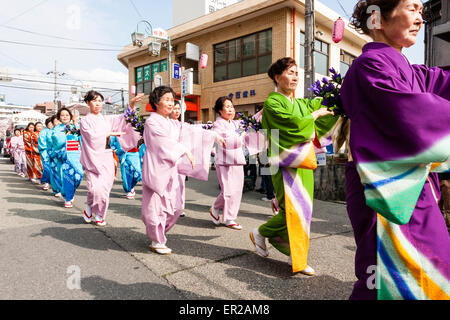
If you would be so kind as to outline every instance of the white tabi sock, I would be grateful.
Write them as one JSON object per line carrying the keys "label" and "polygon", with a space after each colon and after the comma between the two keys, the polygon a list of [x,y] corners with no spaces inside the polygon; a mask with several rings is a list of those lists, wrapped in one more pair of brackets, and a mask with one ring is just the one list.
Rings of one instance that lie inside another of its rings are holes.
{"label": "white tabi sock", "polygon": [[87,203],[86,207],[86,211],[85,209],[87,215],[90,216],[92,216],[91,208]]}

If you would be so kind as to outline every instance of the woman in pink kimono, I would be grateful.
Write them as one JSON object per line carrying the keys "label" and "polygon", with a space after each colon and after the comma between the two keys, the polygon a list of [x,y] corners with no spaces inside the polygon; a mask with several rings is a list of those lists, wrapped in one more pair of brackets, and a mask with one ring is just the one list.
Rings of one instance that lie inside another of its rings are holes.
{"label": "woman in pink kimono", "polygon": [[26,177],[26,165],[25,150],[23,138],[21,135],[21,130],[19,129],[15,129],[14,131],[14,135],[11,139],[11,154],[13,155],[15,166],[15,170],[18,175],[22,177]]}
{"label": "woman in pink kimono", "polygon": [[[84,99],[90,109],[90,113],[80,120],[80,130],[83,143],[80,160],[83,167],[87,183],[88,194],[87,195],[87,206],[83,213],[83,217],[86,223],[90,223],[93,216],[97,226],[106,226],[105,220],[109,202],[109,195],[113,185],[114,179],[114,166],[112,152],[109,143],[110,136],[117,136],[123,149],[127,151],[135,147],[140,137],[138,132],[129,124],[127,124],[123,115],[114,115],[104,116],[100,113],[102,109],[104,97],[96,91],[91,90],[86,95]],[[130,108],[133,109],[136,101],[142,99],[143,93],[130,100]]]}
{"label": "woman in pink kimono", "polygon": [[[220,143],[224,143],[223,139],[212,132],[193,125],[170,119],[169,117],[173,110],[175,93],[171,87],[161,86],[154,89],[149,98],[151,106],[155,110],[145,122],[144,139],[146,150],[143,158],[142,177],[143,190],[142,211],[142,219],[146,227],[146,233],[151,241],[150,250],[159,254],[167,255],[171,253],[171,249],[166,246],[166,233],[173,227],[182,211],[178,209],[177,203],[179,199],[180,181],[179,177],[180,173],[202,180],[206,176],[209,169],[209,156],[215,140]],[[181,170],[189,161],[189,168],[192,168],[191,172]]]}
{"label": "woman in pink kimono", "polygon": [[[179,177],[179,188],[177,192],[176,190],[177,195],[176,206],[175,210],[180,212],[180,217],[184,217],[185,215],[184,209],[185,207],[185,186],[186,176],[182,174],[179,174],[178,179]],[[178,121],[180,117],[181,113],[181,108],[179,100],[175,100],[174,103],[173,111],[170,115],[170,119]]]}
{"label": "woman in pink kimono", "polygon": [[216,100],[214,111],[220,115],[214,123],[212,130],[216,132],[225,139],[226,147],[218,145],[215,160],[216,171],[221,189],[221,192],[210,210],[211,219],[215,225],[219,225],[220,221],[219,210],[222,209],[223,217],[226,227],[237,230],[241,230],[242,226],[235,222],[240,206],[242,196],[244,180],[244,172],[243,167],[246,163],[243,148],[243,135],[239,134],[240,120],[233,120],[235,116],[235,110],[230,97],[221,97]]}

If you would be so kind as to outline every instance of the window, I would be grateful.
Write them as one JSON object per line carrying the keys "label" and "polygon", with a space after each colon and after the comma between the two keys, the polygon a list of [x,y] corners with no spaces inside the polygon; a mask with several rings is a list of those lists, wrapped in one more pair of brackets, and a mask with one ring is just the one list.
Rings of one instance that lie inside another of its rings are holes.
{"label": "window", "polygon": [[300,57],[299,66],[300,68],[304,68],[305,66],[305,34],[304,32],[300,32]]}
{"label": "window", "polygon": [[[314,39],[314,64],[315,72],[324,75],[328,75],[328,53],[329,45],[326,43],[318,39]],[[298,64],[301,68],[305,68],[305,33],[300,31],[300,60]]]}
{"label": "window", "polygon": [[356,59],[356,57],[348,53],[343,50],[341,50],[340,53],[340,73],[342,77],[344,77],[351,65],[354,59]]}
{"label": "window", "polygon": [[328,75],[329,71],[327,70],[329,69],[328,64],[328,44],[320,40],[316,39],[315,38],[314,45],[314,62],[315,72],[324,75]]}
{"label": "window", "polygon": [[214,82],[233,79],[257,74],[266,73],[272,62],[272,30],[270,29],[214,45]]}
{"label": "window", "polygon": [[139,67],[135,69],[136,81],[136,94],[143,93],[148,94],[152,91],[153,87],[152,82],[156,73],[167,71],[167,60],[163,60],[154,63]]}

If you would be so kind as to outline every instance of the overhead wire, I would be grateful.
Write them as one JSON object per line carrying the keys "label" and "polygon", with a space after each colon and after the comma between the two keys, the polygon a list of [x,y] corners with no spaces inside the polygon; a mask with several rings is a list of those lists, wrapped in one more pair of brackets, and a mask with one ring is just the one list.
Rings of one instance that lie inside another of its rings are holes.
{"label": "overhead wire", "polygon": [[18,31],[36,35],[52,38],[69,41],[79,42],[80,43],[93,44],[105,46],[118,47],[123,48],[124,46],[123,45],[109,44],[104,43],[81,40],[80,40],[64,37],[42,33],[32,31],[20,28],[4,25],[0,25],[0,27]]}
{"label": "overhead wire", "polygon": [[48,1],[49,0],[44,0],[34,6],[15,16],[2,23],[3,24],[7,24],[19,17],[27,13],[37,7]]}
{"label": "overhead wire", "polygon": [[59,46],[46,44],[42,44],[28,43],[16,41],[6,40],[0,40],[0,42],[6,43],[10,44],[23,45],[38,47],[50,48],[65,49],[75,50],[88,51],[93,51],[114,52],[120,52],[121,50],[114,49],[100,48],[87,48],[77,47]]}

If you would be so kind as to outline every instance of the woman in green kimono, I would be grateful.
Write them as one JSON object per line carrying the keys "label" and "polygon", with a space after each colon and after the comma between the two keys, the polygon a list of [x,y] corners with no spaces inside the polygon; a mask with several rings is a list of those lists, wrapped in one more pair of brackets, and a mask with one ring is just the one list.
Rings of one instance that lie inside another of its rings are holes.
{"label": "woman in green kimono", "polygon": [[262,128],[267,131],[269,143],[269,160],[272,179],[280,209],[278,213],[266,223],[255,229],[250,233],[251,240],[255,246],[257,254],[263,257],[267,257],[269,253],[266,247],[265,238],[279,251],[290,257],[288,263],[292,265],[293,271],[309,275],[314,275],[314,269],[307,265],[307,260],[314,188],[313,171],[317,166],[314,146],[320,147],[320,141],[327,136],[338,119],[333,113],[321,105],[321,99],[297,99],[292,97],[298,85],[298,69],[294,59],[287,57],[277,60],[269,69],[268,75],[274,81],[277,91],[270,94],[263,107]]}

